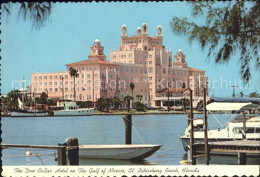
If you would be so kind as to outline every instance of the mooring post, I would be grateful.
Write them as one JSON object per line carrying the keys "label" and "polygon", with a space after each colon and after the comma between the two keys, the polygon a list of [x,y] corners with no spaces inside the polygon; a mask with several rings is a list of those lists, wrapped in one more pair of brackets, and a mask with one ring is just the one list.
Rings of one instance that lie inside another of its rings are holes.
{"label": "mooring post", "polygon": [[193,147],[194,141],[194,134],[193,129],[194,131],[193,122],[193,92],[189,87],[190,95],[190,127],[191,125],[190,134],[190,156],[192,161],[192,165],[196,165],[196,159],[194,155],[194,151]]}
{"label": "mooring post", "polygon": [[59,146],[58,149],[58,165],[66,165],[66,147],[64,146]]}
{"label": "mooring post", "polygon": [[246,139],[246,118],[245,111],[243,111],[243,129],[242,138],[245,139]]}
{"label": "mooring post", "polygon": [[66,143],[67,143],[68,157],[70,165],[79,165],[79,148],[78,139],[76,138],[67,138]]}
{"label": "mooring post", "polygon": [[132,144],[132,116],[131,114],[127,114],[125,115],[127,116],[123,117],[125,125],[125,144]]}
{"label": "mooring post", "polygon": [[204,115],[204,134],[205,138],[204,142],[205,146],[205,155],[206,165],[209,165],[209,153],[208,138],[208,129],[207,116],[206,101],[206,89],[204,86],[203,92],[204,90],[203,95],[203,99]]}
{"label": "mooring post", "polygon": [[246,165],[247,161],[246,157],[246,153],[244,153],[238,152],[238,164],[241,165]]}

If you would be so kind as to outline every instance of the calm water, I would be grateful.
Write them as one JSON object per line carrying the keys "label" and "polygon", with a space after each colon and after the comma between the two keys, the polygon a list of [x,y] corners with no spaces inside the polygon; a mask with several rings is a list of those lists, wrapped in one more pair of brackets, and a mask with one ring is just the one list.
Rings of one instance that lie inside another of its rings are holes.
{"label": "calm water", "polygon": [[[67,137],[77,137],[80,144],[124,144],[124,122],[121,115],[114,115],[110,116],[99,116],[77,117],[53,117],[31,118],[5,118],[1,119],[2,125],[2,144],[22,144],[45,145],[56,145],[59,143],[64,143]],[[159,144],[164,146],[162,148],[150,157],[141,162],[135,162],[111,160],[80,159],[80,165],[138,165],[142,164],[149,165],[180,165],[181,160],[187,159],[187,154],[183,149],[179,136],[183,134],[187,125],[186,115],[133,115],[133,126],[132,144],[143,144],[144,141],[147,144]],[[54,150],[30,149],[34,153],[39,153],[43,162],[36,156],[25,157],[25,153],[28,149],[13,148],[11,149],[2,150],[2,159],[3,165],[41,165],[42,163],[45,165],[57,165],[57,163],[54,159]],[[211,164],[237,164],[237,157],[211,156]],[[209,115],[209,128],[212,129],[221,127],[215,119]],[[221,123],[225,124],[228,119],[229,115],[216,115]],[[260,162],[259,158],[247,158],[247,164],[259,164]],[[204,158],[197,158],[197,164],[204,164]],[[198,115],[195,117],[200,117],[203,115]]]}

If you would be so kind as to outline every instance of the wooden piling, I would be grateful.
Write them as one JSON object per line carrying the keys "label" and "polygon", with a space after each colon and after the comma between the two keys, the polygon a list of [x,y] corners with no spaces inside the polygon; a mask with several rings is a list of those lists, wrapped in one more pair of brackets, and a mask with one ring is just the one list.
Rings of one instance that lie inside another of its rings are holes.
{"label": "wooden piling", "polygon": [[205,146],[205,157],[206,165],[209,165],[209,159],[210,161],[209,152],[208,137],[208,129],[207,116],[206,101],[206,88],[204,88],[203,96],[203,100],[204,114],[204,134],[205,138],[204,142]]}
{"label": "wooden piling", "polygon": [[241,165],[246,165],[247,162],[246,153],[243,153],[239,152],[238,155],[238,164]]}
{"label": "wooden piling", "polygon": [[245,139],[246,139],[246,118],[245,111],[243,111],[243,129],[242,138]]}
{"label": "wooden piling", "polygon": [[66,142],[67,143],[68,157],[70,165],[79,165],[79,148],[78,139],[76,138],[68,138]]}
{"label": "wooden piling", "polygon": [[58,147],[58,165],[66,165],[66,147],[65,146],[62,146]]}
{"label": "wooden piling", "polygon": [[194,156],[194,154],[195,156],[193,147],[194,141],[194,134],[193,129],[194,131],[193,120],[193,91],[190,89],[189,88],[190,94],[190,123],[191,127],[190,132],[190,156],[192,161],[192,165],[196,165],[196,158]]}
{"label": "wooden piling", "polygon": [[124,119],[125,127],[125,144],[132,144],[132,115],[130,114],[126,114],[126,116],[122,119]]}

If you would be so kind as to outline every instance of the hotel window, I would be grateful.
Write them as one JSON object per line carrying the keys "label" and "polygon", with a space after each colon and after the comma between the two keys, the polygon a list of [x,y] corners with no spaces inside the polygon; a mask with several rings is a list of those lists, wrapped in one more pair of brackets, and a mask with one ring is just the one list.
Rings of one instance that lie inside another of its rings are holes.
{"label": "hotel window", "polygon": [[54,79],[57,79],[57,75],[56,76],[55,74]]}
{"label": "hotel window", "polygon": [[166,68],[163,68],[163,74],[166,74]]}
{"label": "hotel window", "polygon": [[98,90],[98,87],[95,87],[95,90]]}
{"label": "hotel window", "polygon": [[68,88],[65,88],[65,91],[68,91]]}
{"label": "hotel window", "polygon": [[44,86],[47,86],[47,82],[44,82]]}
{"label": "hotel window", "polygon": [[55,82],[54,85],[57,86],[57,82]]}
{"label": "hotel window", "polygon": [[152,63],[152,61],[149,61],[150,66]]}
{"label": "hotel window", "polygon": [[49,91],[52,92],[52,88],[49,88]]}
{"label": "hotel window", "polygon": [[39,80],[42,80],[42,76],[39,76]]}
{"label": "hotel window", "polygon": [[124,72],[124,69],[122,65],[120,68],[121,73],[122,72]]}
{"label": "hotel window", "polygon": [[60,79],[64,78],[61,74],[60,76]]}
{"label": "hotel window", "polygon": [[47,92],[48,91],[47,88],[44,88],[44,91]]}
{"label": "hotel window", "polygon": [[52,82],[49,82],[49,85],[52,85]]}
{"label": "hotel window", "polygon": [[142,73],[142,68],[140,68],[140,73]]}
{"label": "hotel window", "polygon": [[145,68],[144,72],[147,73],[147,68]]}
{"label": "hotel window", "polygon": [[65,79],[68,79],[68,75],[65,75]]}
{"label": "hotel window", "polygon": [[114,60],[116,57],[116,55],[113,55]]}
{"label": "hotel window", "polygon": [[37,76],[36,77],[35,75],[34,80],[37,80]]}
{"label": "hotel window", "polygon": [[40,82],[39,85],[42,86],[42,82]]}
{"label": "hotel window", "polygon": [[91,75],[89,74],[87,74],[87,76],[89,79]]}
{"label": "hotel window", "polygon": [[88,91],[89,90],[92,88],[88,87]]}
{"label": "hotel window", "polygon": [[44,76],[45,81],[47,78],[47,76]]}
{"label": "hotel window", "polygon": [[52,79],[52,76],[49,76],[49,79]]}
{"label": "hotel window", "polygon": [[92,81],[88,80],[87,83],[90,84],[90,82]]}
{"label": "hotel window", "polygon": [[71,91],[74,91],[74,89],[75,88],[71,87]]}
{"label": "hotel window", "polygon": [[132,73],[134,72],[134,68],[132,66],[131,69],[130,69]]}
{"label": "hotel window", "polygon": [[128,66],[127,68],[126,66],[125,71],[128,72],[129,70]]}
{"label": "hotel window", "polygon": [[58,90],[58,88],[55,88],[55,92],[59,91]]}
{"label": "hotel window", "polygon": [[153,68],[151,67],[149,67],[149,73],[152,73],[153,72]]}
{"label": "hotel window", "polygon": [[98,76],[98,74],[95,74],[95,78],[99,77]]}
{"label": "hotel window", "polygon": [[138,72],[138,68],[136,66],[135,71],[137,74]]}
{"label": "hotel window", "polygon": [[95,83],[98,83],[98,80],[95,80]]}
{"label": "hotel window", "polygon": [[149,55],[149,58],[152,58],[152,55]]}
{"label": "hotel window", "polygon": [[152,77],[149,77],[149,80],[152,80]]}
{"label": "hotel window", "polygon": [[67,82],[66,80],[65,85],[68,85],[68,81]]}
{"label": "hotel window", "polygon": [[129,54],[129,58],[132,58],[132,54]]}

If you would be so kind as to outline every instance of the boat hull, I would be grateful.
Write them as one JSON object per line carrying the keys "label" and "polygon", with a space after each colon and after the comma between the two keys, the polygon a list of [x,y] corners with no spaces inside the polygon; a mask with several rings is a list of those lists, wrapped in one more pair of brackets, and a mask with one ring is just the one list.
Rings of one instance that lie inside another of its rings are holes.
{"label": "boat hull", "polygon": [[11,113],[11,117],[37,117],[48,116],[48,112],[35,112],[37,113],[31,112],[24,112],[12,111]]}
{"label": "boat hull", "polygon": [[109,159],[126,160],[139,161],[150,156],[154,153],[159,149],[160,149],[161,145],[82,145],[80,146],[79,147],[79,156],[82,158],[103,159]]}
{"label": "boat hull", "polygon": [[53,114],[55,116],[91,116],[93,114],[94,110],[92,109],[85,109],[83,110],[68,110],[54,111]]}

